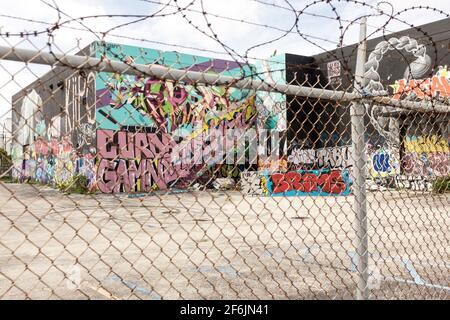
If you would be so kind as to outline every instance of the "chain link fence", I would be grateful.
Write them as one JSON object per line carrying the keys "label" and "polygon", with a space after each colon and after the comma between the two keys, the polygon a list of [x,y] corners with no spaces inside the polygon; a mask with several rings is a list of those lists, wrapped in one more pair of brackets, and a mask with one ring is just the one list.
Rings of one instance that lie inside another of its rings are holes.
{"label": "chain link fence", "polygon": [[[432,34],[433,25],[417,30],[417,37],[396,34],[368,40],[366,18],[350,22],[361,24],[359,45],[338,48],[312,57],[276,53],[267,59],[244,60],[211,58],[100,41],[62,53],[51,40],[46,48],[31,47],[39,32],[13,35],[1,32],[0,65],[6,77],[3,87],[14,82],[20,89],[11,97],[0,94],[4,101],[11,101],[11,134],[5,138],[10,146],[1,155],[0,210],[0,299],[327,299],[448,299],[450,295],[449,209],[450,171],[449,131],[450,125],[450,74],[447,68],[449,34]],[[26,87],[16,80],[23,72],[34,78]],[[34,74],[33,65],[49,66],[46,73]],[[50,36],[65,23],[59,23],[44,33]],[[7,66],[12,61],[20,67],[13,73]],[[20,44],[10,44],[17,37]]]}

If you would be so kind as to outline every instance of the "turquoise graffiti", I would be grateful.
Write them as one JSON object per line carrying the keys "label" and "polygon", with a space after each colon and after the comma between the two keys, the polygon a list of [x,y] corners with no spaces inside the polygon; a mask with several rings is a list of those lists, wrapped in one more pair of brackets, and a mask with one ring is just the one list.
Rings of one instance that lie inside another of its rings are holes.
{"label": "turquoise graffiti", "polygon": [[[112,133],[132,132],[136,137],[145,134],[152,137],[157,134],[164,136],[163,144],[170,142],[172,147],[188,145],[202,137],[208,137],[211,132],[220,132],[225,135],[225,130],[238,128],[246,130],[256,126],[257,112],[255,103],[256,92],[252,90],[242,90],[225,86],[206,86],[196,85],[188,81],[180,82],[159,79],[153,77],[106,73],[98,73],[96,84],[96,115],[97,137],[107,130]],[[102,165],[102,172],[97,172],[97,179],[102,192],[114,192],[136,190],[144,191],[189,185],[193,182],[206,181],[214,181],[214,177],[227,176],[238,179],[240,171],[232,170],[221,164],[222,159],[206,164],[192,164],[187,168],[179,169],[177,161],[158,162],[158,168],[152,171],[149,164],[153,161],[151,157],[145,160],[149,169],[136,179],[131,177],[128,182],[113,183],[117,176],[124,176],[134,169],[132,163],[138,159],[123,158],[119,153],[115,159],[105,157],[100,153],[98,160],[101,164],[114,161],[120,164],[127,163],[128,167],[121,165],[105,171]],[[153,63],[175,68],[238,77],[252,74],[252,66],[242,65],[235,62],[161,51],[110,44],[98,44],[94,46],[98,56],[105,56],[110,59],[145,64]],[[202,160],[210,147],[207,141],[201,140]],[[147,147],[152,148],[157,139],[151,138]],[[226,151],[231,154],[237,152],[231,145]],[[166,173],[172,171],[176,173],[167,177]],[[118,169],[122,174],[114,175]],[[148,170],[152,179],[146,176]],[[106,174],[112,179],[105,179]]]}
{"label": "turquoise graffiti", "polygon": [[[236,89],[221,87],[195,87],[191,85],[181,84],[152,78],[132,77],[121,75],[111,75],[108,82],[111,96],[108,106],[99,109],[97,122],[100,128],[106,127],[113,129],[122,126],[140,126],[151,127],[160,132],[173,134],[174,136],[185,137],[193,133],[195,125],[205,125],[210,128],[224,124],[226,128],[245,128],[251,126],[255,121],[256,110],[254,106],[254,96],[249,91],[247,96],[240,95],[238,100],[232,96]],[[108,122],[112,122],[113,126],[107,126]]]}
{"label": "turquoise graffiti", "polygon": [[[152,128],[156,131],[182,137],[186,137],[194,132],[194,126],[198,123],[202,124],[206,121],[216,125],[218,119],[228,120],[226,127],[252,125],[254,121],[246,113],[246,118],[232,112],[246,105],[251,104],[253,109],[255,92],[248,90],[242,90],[220,86],[198,86],[188,82],[180,83],[148,77],[122,75],[106,73],[99,73],[96,80],[97,100],[96,120],[98,129],[120,130],[126,127],[141,127]],[[249,65],[242,65],[231,61],[195,56],[173,52],[167,52],[122,45],[100,43],[96,41],[93,45],[97,57],[105,56],[110,59],[145,64],[158,64],[173,68],[227,75],[237,77],[250,75],[253,67]],[[232,113],[234,118],[229,119]]]}
{"label": "turquoise graffiti", "polygon": [[[282,131],[286,130],[286,98],[285,94],[277,92],[264,92],[262,91],[257,93],[256,103],[258,112],[258,128]],[[285,63],[285,54],[272,56],[267,60],[257,61],[256,66],[257,73],[255,77],[262,80],[269,85],[286,84]]]}

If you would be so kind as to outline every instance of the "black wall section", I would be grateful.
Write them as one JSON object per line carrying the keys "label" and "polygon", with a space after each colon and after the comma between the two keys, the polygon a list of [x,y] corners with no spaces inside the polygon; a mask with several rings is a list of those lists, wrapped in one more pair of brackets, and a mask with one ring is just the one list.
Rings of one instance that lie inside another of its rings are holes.
{"label": "black wall section", "polygon": [[[298,148],[302,149],[319,148],[323,146],[320,136],[321,132],[325,132],[328,124],[332,115],[329,109],[329,103],[323,100],[291,96],[287,95],[287,135],[288,155],[294,149]],[[326,88],[326,79],[319,69],[313,57],[299,56],[298,55],[286,54],[286,80],[287,84],[309,86],[319,88]]]}

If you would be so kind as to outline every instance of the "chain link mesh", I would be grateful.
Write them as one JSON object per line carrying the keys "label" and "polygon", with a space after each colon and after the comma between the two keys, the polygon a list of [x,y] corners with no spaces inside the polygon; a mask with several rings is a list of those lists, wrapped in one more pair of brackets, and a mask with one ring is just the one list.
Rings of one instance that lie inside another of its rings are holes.
{"label": "chain link mesh", "polygon": [[[101,38],[87,45],[61,49],[53,37],[60,29],[69,28],[101,35],[81,23],[92,17],[60,19],[44,31],[22,32],[1,32],[0,63],[0,98],[10,107],[4,112],[0,167],[0,299],[299,299],[356,299],[361,272],[368,276],[364,285],[370,299],[449,299],[450,290],[449,255],[450,125],[450,80],[448,52],[449,32],[433,32],[448,23],[448,15],[436,9],[427,8],[447,18],[439,23],[367,41],[367,58],[360,84],[355,79],[356,45],[335,49],[310,57],[276,53],[266,60],[241,55],[190,21],[198,31],[219,42],[229,57],[219,59],[137,46],[118,44]],[[367,268],[359,270],[363,257],[358,250],[358,214],[355,210],[355,163],[362,158],[365,166],[364,185],[367,231]],[[160,18],[189,12],[255,26],[255,22],[243,21],[172,2],[150,16],[128,17],[134,19]],[[260,5],[320,18],[307,10],[319,3],[333,5],[334,1],[314,1],[301,10],[275,3],[252,1]],[[364,132],[352,132],[351,104],[359,105],[363,109]],[[293,33],[310,42],[319,40],[300,31],[297,21],[292,29],[280,32]],[[364,136],[365,148],[363,158],[354,151],[354,142]],[[349,26],[360,21],[329,17]],[[387,15],[390,20],[402,21],[400,13]],[[46,46],[37,45],[41,36],[49,38]],[[351,1],[362,7],[374,8],[363,2]],[[11,96],[6,89],[9,85],[17,89]],[[203,50],[205,54],[215,55],[214,50]],[[81,28],[71,26],[74,21],[80,22]],[[278,27],[259,24],[271,30]],[[387,26],[378,29],[387,33]]]}

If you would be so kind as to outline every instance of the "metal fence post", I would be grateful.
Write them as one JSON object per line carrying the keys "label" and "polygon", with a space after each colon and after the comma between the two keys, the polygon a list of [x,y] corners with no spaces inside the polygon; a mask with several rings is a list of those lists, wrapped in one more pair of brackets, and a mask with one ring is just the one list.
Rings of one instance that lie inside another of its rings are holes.
{"label": "metal fence post", "polygon": [[[357,242],[356,246],[358,279],[356,297],[358,299],[368,299],[368,246],[367,223],[366,184],[365,186],[366,172],[366,160],[364,134],[365,129],[364,124],[365,107],[363,102],[355,102],[351,104],[351,117],[353,161],[354,161],[353,170],[354,182],[353,186],[354,194],[354,199],[353,208],[356,215],[356,221],[357,225],[356,230]],[[363,18],[360,25],[360,35],[356,66],[354,89],[358,91],[363,88],[364,64],[365,64],[367,47],[366,40],[366,18]]]}

